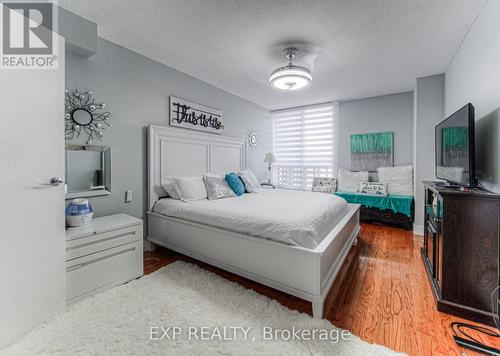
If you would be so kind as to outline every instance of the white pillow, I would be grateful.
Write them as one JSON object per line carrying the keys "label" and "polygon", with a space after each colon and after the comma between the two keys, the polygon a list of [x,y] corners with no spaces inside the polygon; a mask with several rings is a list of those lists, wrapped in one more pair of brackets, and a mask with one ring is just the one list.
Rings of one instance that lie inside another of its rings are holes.
{"label": "white pillow", "polygon": [[377,170],[379,182],[388,184],[388,193],[391,195],[398,195],[413,196],[413,166],[409,165],[410,166],[384,167],[379,167]]}
{"label": "white pillow", "polygon": [[202,177],[173,177],[174,184],[175,190],[180,200],[186,202],[190,202],[200,200],[207,199],[207,192]]}
{"label": "white pillow", "polygon": [[367,171],[353,172],[349,170],[345,169],[338,169],[338,182],[337,191],[342,192],[358,192],[361,183],[368,181],[369,175]]}
{"label": "white pillow", "polygon": [[180,198],[177,193],[175,189],[174,178],[176,178],[177,177],[168,176],[170,177],[166,177],[164,182],[162,183],[162,187],[168,195],[169,196],[174,199],[179,200],[180,200]]}
{"label": "white pillow", "polygon": [[211,200],[232,197],[236,197],[236,195],[230,187],[226,181],[224,176],[219,176],[208,174],[203,176],[203,180],[209,200]]}
{"label": "white pillow", "polygon": [[259,192],[262,188],[261,184],[258,181],[258,180],[252,171],[247,169],[247,170],[242,171],[238,172],[238,174],[242,180],[245,186],[245,189],[247,193],[255,193]]}
{"label": "white pillow", "polygon": [[359,192],[362,193],[373,195],[386,196],[387,194],[387,185],[386,183],[374,182],[362,182],[359,188]]}

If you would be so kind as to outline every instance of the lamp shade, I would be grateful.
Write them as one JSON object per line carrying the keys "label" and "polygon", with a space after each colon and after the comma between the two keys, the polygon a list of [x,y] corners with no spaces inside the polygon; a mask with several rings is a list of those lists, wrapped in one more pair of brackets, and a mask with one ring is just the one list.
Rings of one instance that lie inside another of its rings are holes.
{"label": "lamp shade", "polygon": [[272,163],[276,161],[275,157],[273,153],[269,152],[270,153],[267,153],[264,159],[264,162],[267,163]]}

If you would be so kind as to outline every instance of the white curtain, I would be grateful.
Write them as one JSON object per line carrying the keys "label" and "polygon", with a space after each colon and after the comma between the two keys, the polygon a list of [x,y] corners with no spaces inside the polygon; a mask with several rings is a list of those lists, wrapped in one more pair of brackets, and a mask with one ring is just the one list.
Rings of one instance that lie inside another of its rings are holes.
{"label": "white curtain", "polygon": [[273,174],[273,182],[278,185],[287,188],[307,190],[311,189],[313,177],[317,176],[326,177],[333,177],[337,175],[339,105],[337,101],[318,105],[280,110],[272,113],[273,122],[274,152],[276,159]]}

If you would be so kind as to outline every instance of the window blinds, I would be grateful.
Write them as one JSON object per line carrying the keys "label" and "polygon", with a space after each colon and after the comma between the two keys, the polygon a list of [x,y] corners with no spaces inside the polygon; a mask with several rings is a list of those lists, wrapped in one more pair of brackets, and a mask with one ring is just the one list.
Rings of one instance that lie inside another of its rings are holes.
{"label": "window blinds", "polygon": [[337,151],[338,143],[337,139],[338,123],[338,103],[334,102],[319,105],[281,110],[273,112],[274,153],[277,161],[274,165],[273,179],[277,185],[287,188],[307,190],[311,188],[313,177],[317,176],[328,177],[336,176],[337,166]]}

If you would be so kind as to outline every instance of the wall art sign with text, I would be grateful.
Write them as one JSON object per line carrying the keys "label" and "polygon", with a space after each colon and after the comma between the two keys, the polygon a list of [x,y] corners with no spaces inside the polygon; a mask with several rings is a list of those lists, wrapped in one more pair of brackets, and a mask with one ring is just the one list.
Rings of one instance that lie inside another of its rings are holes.
{"label": "wall art sign with text", "polygon": [[178,98],[174,96],[170,96],[170,125],[185,128],[215,133],[223,134],[224,126],[222,120],[222,111],[209,107]]}

